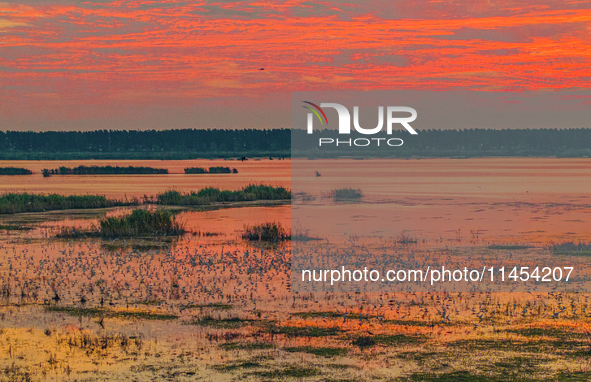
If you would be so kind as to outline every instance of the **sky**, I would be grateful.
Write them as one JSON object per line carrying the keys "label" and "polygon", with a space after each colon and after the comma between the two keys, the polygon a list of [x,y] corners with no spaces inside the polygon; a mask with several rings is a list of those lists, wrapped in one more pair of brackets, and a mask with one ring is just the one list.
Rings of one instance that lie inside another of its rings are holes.
{"label": "sky", "polygon": [[209,1],[143,0],[121,1],[24,0],[17,3],[0,2],[0,130],[34,130],[155,129],[190,128],[289,128],[291,91],[336,91],[403,90],[445,92],[477,90],[502,97],[539,94],[571,100],[573,108],[588,109],[590,104],[591,66],[591,1],[439,1],[381,0],[319,1]]}

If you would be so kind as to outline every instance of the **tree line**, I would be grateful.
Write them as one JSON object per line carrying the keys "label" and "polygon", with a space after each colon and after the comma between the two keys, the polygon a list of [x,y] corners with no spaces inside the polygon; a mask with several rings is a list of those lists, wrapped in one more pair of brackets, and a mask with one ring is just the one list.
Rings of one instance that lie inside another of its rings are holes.
{"label": "tree line", "polygon": [[[344,155],[355,153],[367,153],[367,149],[346,150],[342,148],[328,148],[320,152],[318,148],[318,137],[337,137],[334,131],[317,131],[310,136],[303,130],[277,129],[263,130],[252,129],[238,130],[212,130],[184,129],[180,130],[147,131],[125,130],[101,130],[85,132],[30,132],[0,131],[0,159],[168,159],[264,157],[278,158],[291,156]],[[370,136],[387,138],[396,137],[403,139],[405,144],[392,150],[383,151],[384,155],[398,157],[424,156],[428,157],[447,156],[561,156],[579,157],[591,155],[591,128],[575,129],[505,129],[499,130],[477,129],[447,130],[421,130],[417,136],[402,132],[388,137],[385,133]],[[353,132],[350,137],[354,139],[371,137]]]}

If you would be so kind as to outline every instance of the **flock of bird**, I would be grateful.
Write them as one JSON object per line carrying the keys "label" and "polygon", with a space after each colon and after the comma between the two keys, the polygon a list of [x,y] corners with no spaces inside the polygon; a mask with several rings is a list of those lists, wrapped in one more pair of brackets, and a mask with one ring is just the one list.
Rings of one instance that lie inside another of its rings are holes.
{"label": "flock of bird", "polygon": [[[396,291],[375,291],[351,290],[344,293],[334,290],[308,289],[295,278],[290,278],[292,266],[323,266],[344,262],[352,265],[371,264],[392,267],[426,268],[428,262],[433,266],[449,265],[462,266],[476,258],[466,257],[458,260],[445,251],[404,249],[399,248],[391,253],[383,249],[377,261],[374,251],[348,243],[349,251],[330,251],[314,258],[292,257],[290,244],[266,249],[231,241],[204,244],[193,238],[185,238],[171,246],[154,249],[136,249],[126,246],[115,249],[109,248],[99,241],[60,241],[56,240],[26,241],[0,241],[0,295],[5,305],[36,304],[81,307],[122,308],[137,307],[150,302],[151,307],[176,313],[191,312],[191,307],[213,304],[226,304],[233,307],[232,314],[245,318],[254,317],[292,324],[298,320],[305,323],[324,326],[337,326],[351,330],[361,329],[386,330],[386,324],[420,321],[431,327],[455,325],[469,325],[475,329],[484,324],[514,324],[535,318],[544,319],[576,319],[589,317],[589,295],[563,292],[554,287],[551,291],[537,291],[535,285],[518,293],[495,293],[472,290],[448,291],[420,291],[411,283],[396,286]],[[301,312],[325,312],[317,315],[307,316]]]}

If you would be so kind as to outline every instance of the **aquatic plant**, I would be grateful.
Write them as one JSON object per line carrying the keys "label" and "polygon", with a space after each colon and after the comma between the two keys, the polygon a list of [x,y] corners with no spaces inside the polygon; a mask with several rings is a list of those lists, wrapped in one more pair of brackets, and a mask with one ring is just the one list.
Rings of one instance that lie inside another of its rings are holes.
{"label": "aquatic plant", "polygon": [[116,175],[123,174],[127,175],[132,174],[168,174],[168,170],[166,169],[141,166],[138,167],[134,166],[121,167],[117,166],[80,166],[73,168],[62,166],[57,169],[43,169],[42,171],[44,178],[53,175]]}
{"label": "aquatic plant", "polygon": [[329,192],[327,195],[335,201],[353,201],[361,199],[363,195],[360,189],[344,188],[336,189]]}
{"label": "aquatic plant", "polygon": [[238,173],[237,169],[228,167],[218,166],[214,166],[216,167],[211,167],[208,169],[197,167],[185,168],[184,170],[185,174],[215,174],[234,173]]}
{"label": "aquatic plant", "polygon": [[52,210],[79,209],[101,208],[138,205],[139,201],[137,199],[127,200],[122,200],[108,199],[104,196],[100,195],[75,195],[65,196],[53,194],[7,193],[0,196],[0,214],[7,214],[29,212],[42,212]]}
{"label": "aquatic plant", "polygon": [[76,228],[65,227],[56,237],[61,238],[99,237],[104,238],[135,237],[172,236],[178,236],[186,233],[183,224],[179,223],[171,212],[166,210],[161,210],[151,211],[144,209],[136,209],[131,214],[121,217],[106,217],[101,219],[98,226],[90,230],[83,230]]}
{"label": "aquatic plant", "polygon": [[288,239],[289,236],[284,228],[278,223],[272,222],[268,222],[263,224],[251,226],[246,226],[245,230],[242,236],[243,239],[251,241],[257,241],[272,242],[277,243]]}
{"label": "aquatic plant", "polygon": [[568,243],[556,244],[551,246],[551,252],[555,255],[563,255],[584,256],[591,256],[591,244],[587,243],[579,243],[577,244],[570,242]]}
{"label": "aquatic plant", "polygon": [[17,175],[29,175],[33,174],[33,172],[29,170],[24,168],[6,167],[0,167],[0,175],[12,175],[10,176]]}
{"label": "aquatic plant", "polygon": [[238,191],[221,190],[211,187],[207,187],[202,189],[197,192],[193,191],[189,193],[182,193],[176,190],[171,190],[158,194],[155,199],[150,201],[163,205],[188,205],[199,206],[222,202],[236,202],[266,200],[291,200],[291,192],[282,187],[277,187],[262,185],[249,185]]}
{"label": "aquatic plant", "polygon": [[185,174],[204,174],[208,173],[207,169],[199,167],[192,167],[188,168],[185,168],[184,170]]}

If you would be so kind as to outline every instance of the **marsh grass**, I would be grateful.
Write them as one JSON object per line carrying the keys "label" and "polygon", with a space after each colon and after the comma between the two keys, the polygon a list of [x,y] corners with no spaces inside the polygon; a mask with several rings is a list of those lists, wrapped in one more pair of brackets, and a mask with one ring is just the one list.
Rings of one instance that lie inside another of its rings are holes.
{"label": "marsh grass", "polygon": [[321,357],[330,358],[347,354],[348,349],[344,348],[334,347],[320,347],[302,346],[297,347],[288,347],[283,349],[284,351],[292,353],[306,353]]}
{"label": "marsh grass", "polygon": [[86,209],[103,208],[125,206],[134,206],[139,204],[138,199],[126,200],[107,199],[104,195],[75,195],[65,196],[53,194],[6,193],[0,196],[0,214],[9,214],[29,212],[41,212],[53,210],[80,209]]}
{"label": "marsh grass", "polygon": [[556,244],[550,247],[552,254],[557,255],[585,256],[591,256],[591,244],[587,243],[580,243],[576,244],[571,242],[570,243]]}
{"label": "marsh grass", "polygon": [[355,201],[359,201],[363,196],[361,189],[345,188],[338,189],[332,190],[323,196],[333,199],[333,201],[338,202]]}
{"label": "marsh grass", "polygon": [[312,377],[322,374],[317,368],[297,365],[290,365],[284,368],[266,371],[255,372],[252,374],[264,378],[269,378],[273,380],[281,380],[287,378],[303,378]]}
{"label": "marsh grass", "polygon": [[138,167],[134,166],[121,167],[117,166],[80,166],[72,168],[63,166],[56,169],[43,169],[42,173],[44,177],[47,177],[55,175],[124,175],[143,174],[147,175],[164,174],[169,174],[167,169],[147,167],[143,166]]}
{"label": "marsh grass", "polygon": [[[417,381],[426,382],[503,382],[507,381],[506,377],[500,376],[490,376],[477,374],[467,371],[456,371],[452,372],[439,374],[433,373],[414,373],[407,377],[399,379],[400,382],[413,382]],[[517,379],[522,382],[529,381],[529,379]]]}
{"label": "marsh grass", "polygon": [[210,316],[206,316],[204,317],[195,319],[192,323],[195,325],[206,326],[219,329],[238,329],[245,326],[250,325],[254,322],[254,320],[246,319],[242,319],[237,317],[229,318],[214,318]]}
{"label": "marsh grass", "polygon": [[29,170],[24,168],[6,167],[0,167],[0,176],[4,175],[9,176],[29,175],[33,174],[33,172]]}
{"label": "marsh grass", "polygon": [[261,185],[249,185],[238,191],[222,190],[211,187],[207,187],[202,189],[197,192],[184,193],[174,190],[170,190],[159,194],[154,198],[145,197],[146,201],[152,202],[157,204],[166,205],[193,206],[199,206],[210,205],[215,203],[252,201],[265,200],[291,200],[291,192],[282,187],[277,187]]}
{"label": "marsh grass", "polygon": [[232,362],[225,364],[212,366],[213,369],[219,372],[226,373],[232,372],[237,370],[254,368],[258,368],[262,366],[260,363],[251,361],[241,361],[243,362],[237,361],[239,362]]}
{"label": "marsh grass", "polygon": [[165,210],[159,210],[151,211],[144,209],[135,209],[131,214],[121,217],[105,217],[100,220],[98,225],[89,230],[83,230],[78,228],[64,227],[57,237],[70,239],[73,238],[92,237],[109,238],[133,238],[167,236],[179,236],[188,232],[184,229],[184,225],[178,222],[172,212]]}
{"label": "marsh grass", "polygon": [[7,224],[9,225],[4,225],[0,224],[0,230],[13,231],[28,231],[33,229],[32,227],[20,225],[13,225]]}
{"label": "marsh grass", "polygon": [[532,327],[530,328],[508,329],[507,328],[506,332],[520,335],[526,337],[550,337],[562,339],[567,339],[571,338],[576,339],[585,339],[588,337],[583,333],[577,332],[567,328],[553,327]]}
{"label": "marsh grass", "polygon": [[230,342],[219,345],[221,346],[219,347],[227,351],[232,350],[247,350],[251,351],[256,350],[267,350],[275,348],[274,344],[262,342]]}
{"label": "marsh grass", "polygon": [[550,351],[554,354],[561,354],[567,356],[588,356],[591,354],[587,342],[583,340],[553,339],[549,340],[529,338],[527,341],[507,339],[460,340],[446,344],[448,348],[460,348],[467,349],[471,351],[479,350],[484,351],[494,351],[530,353],[536,353],[543,354]]}
{"label": "marsh grass", "polygon": [[418,344],[426,341],[426,338],[424,336],[412,335],[406,335],[398,334],[394,335],[382,334],[367,336],[359,336],[352,340],[352,345],[362,348],[373,347],[371,346],[379,345],[388,347],[391,346],[398,346],[403,345]]}
{"label": "marsh grass", "polygon": [[488,248],[494,250],[515,250],[528,249],[533,247],[526,245],[489,245]]}
{"label": "marsh grass", "polygon": [[290,239],[290,238],[287,232],[282,226],[281,224],[273,222],[268,222],[258,225],[246,226],[243,235],[242,233],[242,238],[249,241],[261,241],[265,242],[278,243]]}
{"label": "marsh grass", "polygon": [[46,306],[45,310],[49,312],[62,313],[75,317],[106,317],[111,318],[132,319],[155,320],[161,321],[164,320],[174,320],[179,318],[179,316],[168,313],[163,313],[142,311],[124,310],[113,310],[102,308],[69,307],[63,306]]}
{"label": "marsh grass", "polygon": [[195,167],[185,168],[184,170],[185,174],[219,174],[234,173],[238,173],[237,169],[228,167],[220,166],[216,166],[214,167],[209,167],[209,169],[207,169],[199,167]]}

